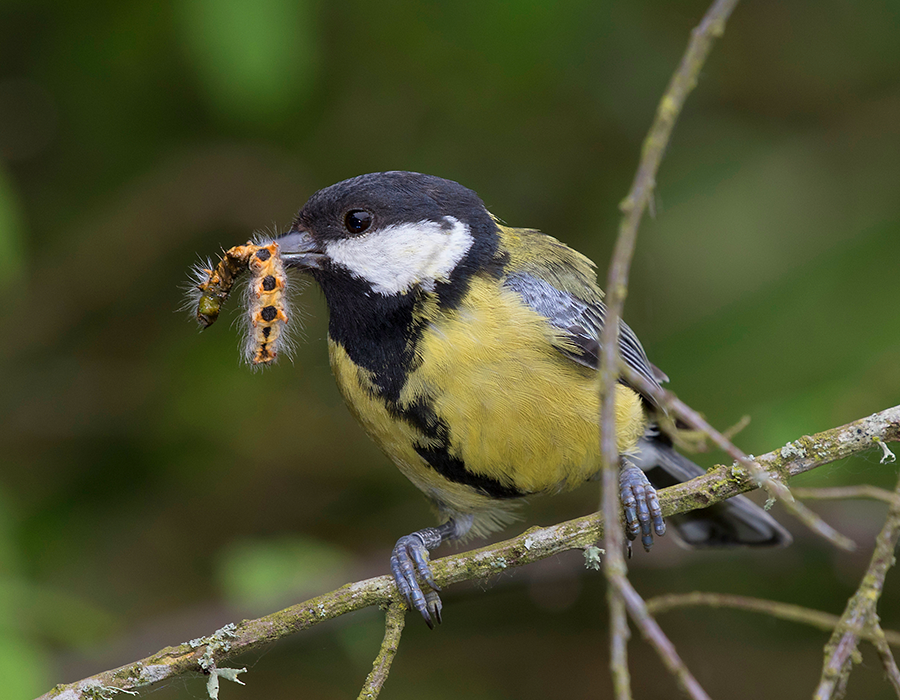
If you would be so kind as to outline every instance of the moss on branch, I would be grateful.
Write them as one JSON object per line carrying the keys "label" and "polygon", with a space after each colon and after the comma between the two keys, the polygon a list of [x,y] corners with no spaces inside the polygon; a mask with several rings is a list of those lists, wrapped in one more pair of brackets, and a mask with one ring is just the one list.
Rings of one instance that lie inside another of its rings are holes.
{"label": "moss on branch", "polygon": [[[203,672],[201,659],[219,666],[239,654],[261,648],[282,638],[351,612],[371,606],[382,606],[401,602],[390,576],[386,575],[353,583],[261,618],[245,620],[205,637],[165,648],[146,658],[74,683],[57,686],[39,700],[86,700],[92,698],[112,698],[116,693],[134,691],[183,674]],[[603,518],[595,513],[549,527],[533,527],[514,538],[471,551],[445,557],[432,562],[435,579],[441,587],[464,581],[486,578],[499,572],[529,564],[571,549],[583,549],[597,543],[603,535]],[[795,449],[779,448],[755,459],[772,476],[784,479],[887,443],[900,441],[900,405],[857,421],[791,442]],[[661,490],[660,499],[665,516],[705,507],[760,487],[751,475],[729,465],[722,465],[693,480]]]}

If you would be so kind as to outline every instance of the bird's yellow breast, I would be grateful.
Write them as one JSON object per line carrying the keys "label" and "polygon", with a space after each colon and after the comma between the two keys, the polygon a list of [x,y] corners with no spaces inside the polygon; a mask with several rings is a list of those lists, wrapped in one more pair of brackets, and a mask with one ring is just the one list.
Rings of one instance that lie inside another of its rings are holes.
{"label": "bird's yellow breast", "polygon": [[[425,401],[435,416],[447,427],[448,453],[464,464],[466,470],[528,494],[577,487],[599,470],[599,374],[570,360],[557,349],[566,340],[543,317],[526,305],[514,291],[499,286],[495,280],[476,276],[460,305],[452,311],[438,313],[426,306],[421,311],[426,325],[417,346],[417,359],[399,395],[400,409]],[[329,343],[333,369],[345,399],[370,435],[420,489],[433,499],[465,514],[496,504],[473,487],[450,482],[424,461],[414,446],[428,443],[429,437],[390,410],[379,396],[369,373],[354,364],[339,344]],[[629,388],[617,384],[617,440],[620,453],[633,452],[648,423],[638,395]]]}

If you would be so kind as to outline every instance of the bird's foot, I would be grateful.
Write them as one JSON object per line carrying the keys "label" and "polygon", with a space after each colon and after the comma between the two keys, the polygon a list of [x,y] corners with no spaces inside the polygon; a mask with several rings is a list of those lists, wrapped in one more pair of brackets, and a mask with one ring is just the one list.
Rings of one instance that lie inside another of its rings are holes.
{"label": "bird's foot", "polygon": [[626,533],[630,541],[636,539],[639,534],[645,550],[649,551],[653,543],[653,534],[664,536],[666,529],[656,489],[650,483],[645,473],[630,462],[623,460],[619,478],[620,496],[624,509],[626,524]]}
{"label": "bird's foot", "polygon": [[[402,537],[398,540],[391,554],[391,568],[397,588],[406,600],[410,608],[416,609],[423,617],[428,626],[433,629],[436,622],[441,623],[442,604],[437,592],[441,589],[435,583],[429,560],[429,551],[439,546],[443,539],[443,535],[438,528],[427,528]],[[419,583],[420,577],[431,589],[424,593]]]}

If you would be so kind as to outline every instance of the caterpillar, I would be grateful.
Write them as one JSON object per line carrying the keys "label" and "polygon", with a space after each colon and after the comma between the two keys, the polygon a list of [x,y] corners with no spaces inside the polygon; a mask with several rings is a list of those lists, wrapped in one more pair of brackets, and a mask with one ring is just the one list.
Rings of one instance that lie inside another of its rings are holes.
{"label": "caterpillar", "polygon": [[235,283],[242,273],[249,269],[251,275],[245,299],[246,305],[244,359],[254,366],[268,365],[275,361],[285,342],[284,327],[288,320],[287,309],[287,279],[277,243],[256,244],[248,243],[228,249],[216,265],[197,266],[193,272],[193,284],[189,287],[190,304],[201,327],[205,329],[215,322]]}
{"label": "caterpillar", "polygon": [[273,242],[259,248],[250,256],[249,267],[252,276],[247,289],[247,306],[249,327],[246,339],[244,353],[245,358],[254,365],[269,364],[275,361],[281,343],[284,327],[288,320],[286,312],[286,290],[287,280],[282,262],[278,252],[278,244]]}

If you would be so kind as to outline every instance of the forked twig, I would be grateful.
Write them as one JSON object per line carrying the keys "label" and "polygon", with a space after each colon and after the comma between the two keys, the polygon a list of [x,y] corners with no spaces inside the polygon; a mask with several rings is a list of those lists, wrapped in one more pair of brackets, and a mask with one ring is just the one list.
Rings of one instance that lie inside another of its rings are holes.
{"label": "forked twig", "polygon": [[[884,526],[876,539],[876,545],[868,568],[857,590],[848,602],[843,614],[825,649],[826,654],[819,684],[814,695],[814,700],[829,700],[835,696],[836,691],[845,685],[854,661],[853,657],[863,630],[869,625],[877,624],[876,607],[882,591],[887,572],[894,563],[894,550],[900,537],[900,505],[895,504],[889,509]],[[879,650],[885,662],[885,652],[890,656],[889,650],[883,645]],[[892,656],[887,663],[889,667],[896,668]],[[900,496],[900,480],[894,493]]]}

